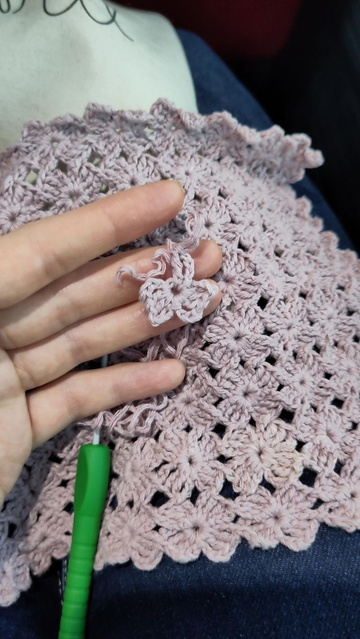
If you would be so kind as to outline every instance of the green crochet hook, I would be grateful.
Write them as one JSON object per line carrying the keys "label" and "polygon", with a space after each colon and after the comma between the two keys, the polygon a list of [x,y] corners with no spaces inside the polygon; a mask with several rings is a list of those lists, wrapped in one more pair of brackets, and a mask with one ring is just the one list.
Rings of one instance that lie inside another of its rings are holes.
{"label": "green crochet hook", "polygon": [[72,541],[59,634],[59,639],[83,639],[85,630],[87,610],[90,586],[102,515],[108,487],[110,468],[110,451],[108,447],[98,444],[98,440],[95,434],[93,444],[83,445],[80,449],[78,460],[75,488],[74,507],[74,520]]}

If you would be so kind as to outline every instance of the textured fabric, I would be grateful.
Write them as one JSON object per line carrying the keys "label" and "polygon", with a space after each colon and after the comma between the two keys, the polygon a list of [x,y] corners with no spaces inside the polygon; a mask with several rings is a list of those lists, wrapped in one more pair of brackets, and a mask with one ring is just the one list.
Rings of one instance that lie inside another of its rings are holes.
{"label": "textured fabric", "polygon": [[[92,105],[83,120],[67,117],[47,125],[29,124],[18,147],[3,157],[0,221],[2,233],[41,216],[57,214],[95,199],[104,193],[163,178],[181,179],[186,195],[184,208],[176,220],[138,242],[137,246],[183,240],[185,233],[216,239],[223,248],[224,263],[217,277],[223,292],[223,303],[210,318],[110,357],[112,362],[178,355],[188,362],[187,378],[182,387],[164,397],[93,417],[88,426],[103,422],[105,438],[114,450],[112,479],[95,567],[131,559],[139,568],[152,569],[165,553],[181,562],[196,558],[201,552],[214,561],[228,560],[243,536],[254,546],[271,547],[280,542],[295,550],[309,546],[321,521],[353,531],[359,524],[359,507],[357,450],[359,411],[359,266],[354,253],[338,251],[333,233],[320,233],[322,223],[309,215],[310,205],[306,198],[297,199],[288,184],[302,177],[304,168],[319,165],[322,156],[310,150],[306,136],[285,137],[277,126],[262,134],[240,125],[226,113],[205,117],[180,112],[160,100],[149,113],[116,113]],[[1,514],[2,553],[1,602],[9,603],[30,584],[29,567],[36,575],[46,571],[52,555],[59,558],[68,553],[72,518],[71,509],[78,445],[90,439],[90,431],[75,425],[33,453]]]}

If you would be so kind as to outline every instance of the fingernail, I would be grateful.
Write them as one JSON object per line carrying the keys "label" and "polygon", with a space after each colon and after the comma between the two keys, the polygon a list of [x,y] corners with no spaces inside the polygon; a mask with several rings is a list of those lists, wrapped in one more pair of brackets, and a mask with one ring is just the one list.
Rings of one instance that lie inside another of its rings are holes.
{"label": "fingernail", "polygon": [[183,193],[184,193],[184,189],[183,186],[179,180],[174,180],[174,182],[176,182],[180,187]]}
{"label": "fingernail", "polygon": [[216,283],[212,282],[211,282],[211,288],[213,291],[214,292],[214,296],[218,294],[220,290],[219,286]]}

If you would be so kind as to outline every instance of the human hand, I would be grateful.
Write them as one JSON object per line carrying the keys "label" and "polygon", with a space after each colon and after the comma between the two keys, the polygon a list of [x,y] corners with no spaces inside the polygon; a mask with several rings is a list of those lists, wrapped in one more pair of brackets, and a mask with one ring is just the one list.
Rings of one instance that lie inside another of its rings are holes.
{"label": "human hand", "polygon": [[[176,359],[142,363],[125,363],[98,370],[72,371],[81,363],[130,346],[158,334],[182,326],[177,317],[157,328],[152,327],[142,304],[138,301],[139,283],[128,278],[120,288],[116,281],[116,271],[125,264],[133,266],[136,272],[146,272],[153,267],[151,259],[156,249],[151,247],[117,254],[98,260],[94,259],[121,244],[126,244],[167,222],[179,212],[183,202],[182,190],[178,182],[166,181],[135,188],[99,200],[80,209],[30,223],[0,238],[0,506],[15,483],[31,451],[74,421],[123,403],[166,392],[181,383],[185,374],[184,364]],[[203,241],[193,254],[197,279],[208,278],[220,268],[222,251],[215,243]],[[206,310],[206,314],[213,312],[220,300],[220,291]]]}

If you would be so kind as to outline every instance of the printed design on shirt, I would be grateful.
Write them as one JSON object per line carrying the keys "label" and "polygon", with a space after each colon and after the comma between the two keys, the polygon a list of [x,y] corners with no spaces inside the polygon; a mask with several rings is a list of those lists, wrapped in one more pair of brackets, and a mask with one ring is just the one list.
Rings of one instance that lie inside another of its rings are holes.
{"label": "printed design on shirt", "polygon": [[[63,15],[73,8],[75,5],[80,4],[85,13],[95,22],[100,25],[106,26],[114,24],[126,38],[133,42],[133,40],[120,26],[117,20],[118,14],[116,10],[107,6],[105,2],[95,5],[87,0],[42,0],[43,9],[45,14],[51,17],[57,17]],[[14,14],[19,13],[24,7],[26,0],[0,0],[0,13],[7,14],[9,13]]]}

